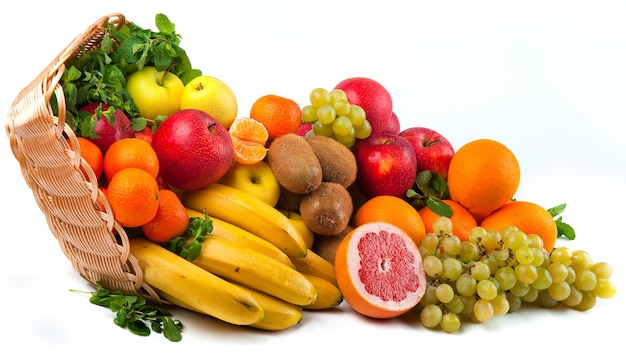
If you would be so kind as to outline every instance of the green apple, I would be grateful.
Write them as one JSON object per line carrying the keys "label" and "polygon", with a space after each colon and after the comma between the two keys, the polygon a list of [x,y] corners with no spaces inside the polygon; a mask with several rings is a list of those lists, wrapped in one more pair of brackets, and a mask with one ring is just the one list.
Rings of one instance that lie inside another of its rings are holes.
{"label": "green apple", "polygon": [[300,214],[296,212],[292,211],[280,210],[292,223],[300,233],[302,236],[308,249],[312,248],[314,241],[314,237],[315,235],[312,230],[308,227]]}
{"label": "green apple", "polygon": [[205,112],[213,117],[227,129],[229,128],[236,117],[238,110],[238,106],[236,97],[232,89],[220,79],[206,75],[202,75],[193,79],[186,84],[181,96],[180,109],[197,109]]}
{"label": "green apple", "polygon": [[268,163],[261,161],[257,163],[248,165],[246,164],[234,163],[220,180],[220,183],[239,189],[259,198],[272,206],[276,205],[279,199],[280,193],[280,185]]}
{"label": "green apple", "polygon": [[180,78],[171,72],[159,71],[153,66],[145,66],[141,69],[130,74],[127,79],[127,89],[129,93],[139,110],[139,115],[153,121],[157,116],[168,116],[180,110],[180,105],[181,95],[184,88],[184,84]]}

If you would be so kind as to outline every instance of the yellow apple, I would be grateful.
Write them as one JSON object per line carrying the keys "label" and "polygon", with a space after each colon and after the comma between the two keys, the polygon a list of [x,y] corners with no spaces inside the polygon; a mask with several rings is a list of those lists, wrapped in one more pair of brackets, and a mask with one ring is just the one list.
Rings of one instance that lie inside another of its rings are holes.
{"label": "yellow apple", "polygon": [[268,163],[261,161],[257,163],[248,165],[246,164],[234,163],[220,180],[220,183],[245,191],[274,207],[278,201],[280,194],[280,185]]}
{"label": "yellow apple", "polygon": [[191,108],[201,110],[212,116],[227,129],[229,128],[236,117],[238,109],[236,96],[229,86],[221,80],[211,76],[203,75],[195,78],[188,82],[181,95],[180,109],[186,109]]}
{"label": "yellow apple", "polygon": [[139,111],[139,115],[153,121],[157,116],[168,116],[180,110],[180,101],[184,86],[182,80],[177,76],[171,72],[159,71],[153,66],[145,66],[141,69],[130,74],[127,79],[127,90],[135,103]]}
{"label": "yellow apple", "polygon": [[306,224],[299,213],[292,211],[280,210],[292,223],[300,233],[302,236],[308,249],[312,248],[314,241],[314,236],[315,236],[313,232]]}

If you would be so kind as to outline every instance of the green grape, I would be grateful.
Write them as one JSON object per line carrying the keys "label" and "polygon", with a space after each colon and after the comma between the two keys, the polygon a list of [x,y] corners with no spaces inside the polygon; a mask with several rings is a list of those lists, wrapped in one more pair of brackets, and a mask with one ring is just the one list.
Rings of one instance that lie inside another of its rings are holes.
{"label": "green grape", "polygon": [[345,116],[339,116],[335,118],[333,124],[332,122],[333,127],[333,131],[335,136],[350,136],[350,140],[354,140],[354,129],[348,118]]}
{"label": "green grape", "polygon": [[520,298],[525,302],[530,303],[531,303],[536,301],[539,295],[539,293],[540,291],[536,289],[531,286],[531,287],[525,295]]}
{"label": "green grape", "polygon": [[451,256],[458,256],[461,251],[461,241],[457,236],[451,235],[449,236],[444,238],[442,242],[442,245],[444,252]]}
{"label": "green grape", "polygon": [[521,297],[525,295],[529,291],[531,287],[527,284],[517,280],[516,284],[509,290],[512,294],[518,297]]}
{"label": "green grape", "polygon": [[533,252],[532,252],[531,248],[526,245],[525,246],[521,246],[515,250],[514,255],[517,262],[523,265],[529,265],[533,262],[534,258]]}
{"label": "green grape", "polygon": [[312,105],[306,105],[301,109],[302,117],[303,122],[308,123],[312,123],[316,121],[317,121],[317,108],[316,108]]}
{"label": "green grape", "polygon": [[448,333],[453,333],[459,330],[461,325],[461,321],[459,317],[456,313],[449,312],[449,313],[444,314],[440,322],[440,328],[444,331]]}
{"label": "green grape", "polygon": [[432,255],[428,255],[423,260],[423,267],[425,272],[427,276],[435,278],[441,274],[443,270],[443,265],[441,259]]}
{"label": "green grape", "polygon": [[452,299],[452,300],[444,304],[444,305],[449,312],[449,313],[460,314],[463,312],[464,305],[462,300],[460,296],[455,294]]}
{"label": "green grape", "polygon": [[497,270],[494,275],[495,279],[498,281],[501,290],[508,291],[516,285],[517,281],[517,277],[515,271],[512,267],[502,267]]}
{"label": "green grape", "polygon": [[323,136],[332,137],[333,134],[332,125],[326,125],[321,122],[320,120],[316,121],[312,124],[312,131],[317,135]]}
{"label": "green grape", "polygon": [[610,279],[601,278],[597,280],[597,284],[593,291],[596,296],[600,298],[606,299],[614,297],[616,293],[616,286]]}
{"label": "green grape", "polygon": [[327,89],[321,88],[315,88],[310,92],[309,99],[310,103],[314,106],[318,108],[319,108],[326,105],[330,105],[331,103],[331,96]]}
{"label": "green grape", "polygon": [[547,293],[548,291],[550,297],[556,301],[561,301],[567,298],[571,292],[571,288],[570,284],[565,281],[558,283],[553,283],[549,288],[548,286]]}
{"label": "green grape", "polygon": [[458,293],[463,296],[471,296],[475,294],[478,282],[468,273],[464,273],[458,277],[455,285]]}
{"label": "green grape", "polygon": [[476,288],[476,292],[479,297],[484,300],[492,300],[496,297],[498,293],[498,289],[495,283],[488,279],[480,280],[477,284]]}
{"label": "green grape", "polygon": [[425,292],[422,298],[419,303],[420,305],[424,307],[433,304],[437,304],[438,300],[436,296],[436,287],[430,284],[428,284],[426,288]]}
{"label": "green grape", "polygon": [[350,105],[350,110],[347,115],[350,120],[354,126],[358,126],[364,124],[366,120],[366,114],[364,110],[361,106],[355,105]]}
{"label": "green grape", "polygon": [[[334,139],[336,140],[344,145],[344,146],[348,147],[352,147],[356,141],[354,134],[354,128],[351,127],[347,135],[337,135],[335,132]],[[334,132],[334,127],[333,130]]]}
{"label": "green grape", "polygon": [[571,290],[569,296],[560,302],[569,307],[574,307],[578,305],[582,302],[583,297],[583,293],[578,289],[575,287],[571,287]]}
{"label": "green grape", "polygon": [[572,307],[576,310],[581,311],[585,311],[593,308],[597,302],[597,298],[593,291],[583,291],[582,294],[582,299],[580,303],[574,307]]}
{"label": "green grape", "polygon": [[434,221],[433,226],[433,232],[435,232],[438,236],[447,235],[451,235],[453,227],[452,222],[449,217],[440,216]]}
{"label": "green grape", "polygon": [[547,269],[549,272],[552,278],[553,283],[559,283],[565,281],[569,274],[569,271],[567,266],[560,262],[551,262]]}
{"label": "green grape", "polygon": [[422,238],[420,245],[424,247],[428,250],[433,251],[439,246],[439,237],[435,234],[431,232],[432,233],[426,233]]}
{"label": "green grape", "polygon": [[532,247],[529,249],[531,249],[533,257],[531,264],[536,267],[540,267],[542,266],[546,267],[548,266],[550,262],[548,258],[547,252],[541,248]]}
{"label": "green grape", "polygon": [[506,293],[506,297],[509,303],[509,309],[508,313],[512,313],[520,309],[522,305],[522,298],[511,293]]}
{"label": "green grape", "polygon": [[578,289],[584,292],[587,291],[592,291],[597,285],[597,278],[595,274],[590,270],[587,269],[577,272],[576,278],[574,284]]}
{"label": "green grape", "polygon": [[329,105],[325,105],[320,107],[319,107],[316,114],[319,121],[323,124],[329,124],[333,123],[336,117],[336,113],[333,107]]}
{"label": "green grape", "polygon": [[502,236],[500,232],[496,230],[489,229],[487,230],[487,234],[482,240],[482,244],[486,249],[490,251],[496,249],[501,240]]}
{"label": "green grape", "polygon": [[577,272],[575,271],[573,267],[569,266],[567,267],[568,271],[568,275],[565,280],[568,284],[574,284],[574,283],[576,279]]}
{"label": "green grape", "polygon": [[605,262],[598,262],[593,264],[590,268],[590,270],[594,272],[596,275],[598,279],[607,279],[611,278],[612,274],[612,269],[611,265]]}
{"label": "green grape", "polygon": [[494,311],[494,315],[500,316],[508,313],[510,309],[510,305],[509,301],[504,293],[500,293],[492,300],[491,301],[492,306],[493,304]]}
{"label": "green grape", "polygon": [[502,235],[502,240],[506,247],[507,247],[513,251],[515,251],[519,248],[524,246],[528,246],[528,240],[527,235],[523,232],[516,229],[510,231],[507,233]]}
{"label": "green grape", "polygon": [[530,233],[532,234],[527,234],[528,242],[528,246],[532,248],[536,248],[542,250],[544,246],[543,240],[539,235]]}
{"label": "green grape", "polygon": [[480,252],[479,251],[479,247],[475,244],[471,242],[467,241],[462,241],[461,244],[461,249],[459,253],[459,258],[466,261],[476,261],[479,257]]}
{"label": "green grape", "polygon": [[537,278],[537,268],[531,265],[518,265],[514,267],[514,269],[517,277],[520,282],[527,284],[532,284]]}
{"label": "green grape", "polygon": [[541,290],[548,288],[553,282],[552,277],[549,271],[543,267],[539,267],[535,270],[537,270],[537,277],[536,279],[531,285],[534,289]]}
{"label": "green grape", "polygon": [[347,100],[347,94],[341,89],[333,89],[329,92],[330,96],[330,103],[334,103],[333,104],[340,100],[348,101]]}
{"label": "green grape", "polygon": [[572,260],[571,267],[577,272],[590,269],[593,264],[592,260],[588,253],[582,250],[577,250],[572,252]]}
{"label": "green grape", "polygon": [[444,283],[439,285],[438,285],[435,291],[438,300],[442,303],[446,303],[451,302],[455,294],[454,289],[449,285]]}
{"label": "green grape", "polygon": [[484,227],[478,226],[471,229],[468,234],[468,238],[469,242],[473,243],[477,245],[478,245],[483,242],[483,241],[487,236],[487,231]]}
{"label": "green grape", "polygon": [[441,278],[446,279],[452,281],[456,281],[462,273],[463,269],[461,262],[455,258],[450,257],[443,260],[443,270],[440,276]]}
{"label": "green grape", "polygon": [[480,281],[485,280],[489,278],[491,274],[491,271],[489,265],[481,261],[476,261],[470,268],[471,273],[472,277],[478,281]]}
{"label": "green grape", "polygon": [[369,121],[365,120],[360,124],[353,124],[355,129],[355,137],[358,139],[364,139],[368,138],[371,134],[372,130],[371,123],[370,125]]}
{"label": "green grape", "polygon": [[554,248],[550,255],[550,258],[552,262],[558,262],[562,263],[566,266],[570,266],[572,262],[572,252],[569,248],[562,246]]}
{"label": "green grape", "polygon": [[513,260],[512,256],[512,252],[506,247],[502,247],[501,249],[497,249],[492,251],[491,254],[494,258],[499,266],[505,266],[510,265]]}
{"label": "green grape", "polygon": [[426,306],[421,310],[420,315],[420,320],[425,327],[430,328],[434,328],[440,324],[443,314],[441,309],[437,304],[431,304]]}
{"label": "green grape", "polygon": [[474,305],[476,301],[475,295],[471,294],[473,295],[468,296],[464,296],[460,295],[459,297],[463,303],[463,310],[461,314],[464,315],[470,315],[473,313]]}
{"label": "green grape", "polygon": [[348,115],[351,109],[351,106],[347,100],[343,99],[340,99],[331,103],[336,112],[338,116],[346,116],[347,121],[351,121],[350,120],[347,115]]}
{"label": "green grape", "polygon": [[536,303],[540,306],[544,308],[552,308],[558,305],[559,301],[554,299],[548,289],[545,290],[539,291],[538,295],[536,299]]}
{"label": "green grape", "polygon": [[493,317],[494,313],[494,308],[490,301],[482,299],[478,299],[474,304],[473,315],[476,320],[480,322],[484,322],[489,320]]}
{"label": "green grape", "polygon": [[488,255],[485,255],[481,257],[480,261],[487,264],[489,266],[492,276],[499,267],[498,262],[496,258],[492,256]]}

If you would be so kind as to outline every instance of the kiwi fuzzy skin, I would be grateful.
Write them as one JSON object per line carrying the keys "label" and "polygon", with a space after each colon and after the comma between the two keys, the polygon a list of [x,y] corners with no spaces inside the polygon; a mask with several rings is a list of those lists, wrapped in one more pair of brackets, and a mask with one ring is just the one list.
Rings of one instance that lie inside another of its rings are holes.
{"label": "kiwi fuzzy skin", "polygon": [[306,137],[307,142],[310,144],[322,167],[323,181],[338,183],[347,188],[356,180],[357,174],[357,164],[355,156],[350,149],[332,138],[318,135],[310,135]]}
{"label": "kiwi fuzzy skin", "polygon": [[339,183],[329,182],[322,182],[316,190],[303,196],[300,203],[300,214],[307,225],[314,233],[322,235],[333,235],[341,233],[349,224],[353,210],[353,206],[352,199],[348,190]]}
{"label": "kiwi fuzzy skin", "polygon": [[305,194],[316,190],[322,181],[322,168],[318,159],[313,150],[304,137],[291,133],[280,136],[272,141],[268,149],[266,159],[278,181],[281,186],[291,192],[298,194]]}

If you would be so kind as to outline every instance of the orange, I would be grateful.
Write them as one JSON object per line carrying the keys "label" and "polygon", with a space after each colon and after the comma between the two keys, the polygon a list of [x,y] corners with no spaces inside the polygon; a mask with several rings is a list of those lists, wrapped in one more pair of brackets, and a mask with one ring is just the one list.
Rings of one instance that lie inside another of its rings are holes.
{"label": "orange", "polygon": [[147,223],[141,226],[144,236],[149,240],[156,243],[165,243],[174,238],[183,236],[185,233],[189,224],[189,216],[185,207],[177,195],[173,191],[166,189],[161,189],[159,192],[158,209],[154,218]]}
{"label": "orange", "polygon": [[150,144],[140,138],[132,137],[134,138],[125,138],[114,142],[107,151],[104,156],[104,173],[107,180],[111,180],[114,174],[122,169],[131,167],[143,169],[151,175],[156,178],[159,172],[159,162],[156,153]]}
{"label": "orange", "polygon": [[159,204],[159,189],[156,179],[151,175],[142,169],[130,167],[122,169],[112,177],[106,190],[106,196],[114,215],[115,219],[124,227],[130,228],[139,227],[147,223],[154,218],[157,212]]}
{"label": "orange", "polygon": [[373,222],[356,227],[345,236],[338,246],[335,258],[335,272],[338,286],[347,303],[357,312],[368,317],[383,319],[391,318],[404,314],[416,306],[420,301],[425,293],[427,281],[422,265],[422,260],[419,250],[411,238],[401,229],[391,224],[382,222]]}
{"label": "orange", "polygon": [[392,224],[398,227],[407,233],[415,243],[419,246],[422,238],[426,233],[426,229],[423,221],[417,210],[409,203],[401,198],[388,195],[380,195],[369,199],[357,209],[353,217],[353,226],[355,227],[372,222],[384,222]]}
{"label": "orange", "polygon": [[[452,209],[452,214],[450,217],[453,227],[452,233],[457,236],[463,241],[467,241],[469,238],[469,233],[471,229],[477,226],[477,222],[471,213],[461,205],[453,200],[446,199],[442,201]],[[426,228],[426,232],[433,232],[433,223],[441,216],[434,212],[427,206],[424,206],[418,211],[423,221]]]}
{"label": "orange", "polygon": [[94,142],[87,138],[83,137],[76,137],[79,145],[81,158],[82,157],[93,171],[98,181],[102,175],[103,171],[103,154],[101,150]]}
{"label": "orange", "polygon": [[269,134],[269,141],[288,133],[296,133],[302,122],[302,114],[299,105],[294,101],[288,98],[270,94],[258,98],[253,104],[250,111],[250,117],[262,123],[266,128]]}
{"label": "orange", "polygon": [[254,164],[263,160],[268,152],[265,146],[269,137],[268,131],[263,124],[256,120],[251,118],[240,117],[233,121],[228,131],[230,135],[234,151],[234,159],[241,164]]}
{"label": "orange", "polygon": [[451,159],[448,172],[448,186],[451,199],[463,205],[475,218],[479,222],[487,215],[511,200],[518,189],[520,178],[520,168],[516,157],[510,149],[500,142],[489,139],[479,139],[465,144],[458,149]]}
{"label": "orange", "polygon": [[480,224],[483,228],[499,230],[513,225],[526,234],[536,234],[543,240],[544,248],[548,252],[552,251],[558,236],[558,230],[554,219],[548,211],[539,205],[531,202],[523,201],[514,201],[506,204],[484,218]]}

